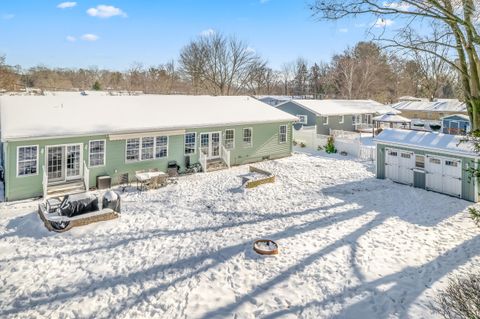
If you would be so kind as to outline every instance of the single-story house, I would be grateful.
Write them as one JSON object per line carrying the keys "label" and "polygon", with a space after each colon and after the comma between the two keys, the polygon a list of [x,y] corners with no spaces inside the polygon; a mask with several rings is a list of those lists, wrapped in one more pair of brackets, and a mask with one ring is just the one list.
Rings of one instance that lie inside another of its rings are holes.
{"label": "single-story house", "polygon": [[375,139],[377,151],[376,168],[376,177],[382,179],[389,179],[396,182],[453,196],[474,202],[478,202],[478,180],[470,175],[468,169],[478,167],[480,156],[473,149],[472,145],[466,142],[460,143],[461,137],[447,134],[397,129],[384,129]]}
{"label": "single-story house", "polygon": [[440,121],[444,117],[448,115],[459,114],[467,115],[467,111],[466,104],[456,99],[436,99],[432,101],[425,99],[418,99],[416,100],[403,100],[391,105],[395,110],[401,111],[402,115],[408,118],[413,119]]}
{"label": "single-story house", "polygon": [[263,96],[265,95],[261,95],[259,96],[255,96],[255,98],[263,102],[272,106],[275,106],[282,103],[295,99],[312,99],[313,95],[296,96],[280,95],[271,95]]}
{"label": "single-story house", "polygon": [[97,176],[111,176],[113,184],[120,174],[128,173],[131,180],[137,170],[154,168],[166,171],[169,161],[176,161],[182,172],[188,164],[201,163],[204,170],[208,168],[209,161],[221,161],[226,166],[235,165],[289,156],[292,150],[292,124],[297,118],[263,103],[251,97],[243,96],[230,97],[161,95],[121,96],[82,96],[61,95],[57,96],[0,96],[1,140],[5,174],[5,198],[10,201],[46,195],[51,188],[55,189],[75,183],[83,184],[85,189],[95,187]]}
{"label": "single-story house", "polygon": [[316,126],[317,134],[329,135],[331,130],[355,131],[372,128],[372,117],[379,114],[383,114],[396,111],[382,104],[372,100],[341,100],[329,99],[327,100],[293,100],[285,102],[276,106],[276,108],[296,116],[300,120],[295,124],[295,128],[302,126]]}
{"label": "single-story house", "polygon": [[466,135],[470,130],[470,120],[469,116],[462,114],[454,114],[452,115],[446,116],[442,118],[442,132],[446,134],[461,135]]}

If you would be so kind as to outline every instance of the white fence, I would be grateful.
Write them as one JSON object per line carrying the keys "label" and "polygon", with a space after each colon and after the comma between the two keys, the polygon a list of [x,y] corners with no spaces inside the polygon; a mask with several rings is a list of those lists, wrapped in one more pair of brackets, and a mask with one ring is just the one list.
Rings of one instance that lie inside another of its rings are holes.
{"label": "white fence", "polygon": [[[334,145],[338,152],[345,152],[350,155],[366,160],[376,160],[376,149],[374,145],[366,145],[362,143],[361,135],[358,133],[332,130],[331,132],[334,137]],[[299,147],[304,144],[306,148],[313,150],[318,150],[319,145],[323,149],[327,142],[328,136],[317,134],[315,127],[308,127],[293,131],[293,138]]]}

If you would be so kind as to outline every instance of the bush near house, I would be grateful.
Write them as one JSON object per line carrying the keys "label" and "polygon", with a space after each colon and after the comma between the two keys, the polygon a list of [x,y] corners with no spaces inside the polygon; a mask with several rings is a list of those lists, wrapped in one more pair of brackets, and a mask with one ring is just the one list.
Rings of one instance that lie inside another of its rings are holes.
{"label": "bush near house", "polygon": [[325,152],[330,154],[331,153],[336,153],[337,151],[334,144],[334,140],[333,136],[329,136],[327,140],[327,143],[324,148],[325,148]]}

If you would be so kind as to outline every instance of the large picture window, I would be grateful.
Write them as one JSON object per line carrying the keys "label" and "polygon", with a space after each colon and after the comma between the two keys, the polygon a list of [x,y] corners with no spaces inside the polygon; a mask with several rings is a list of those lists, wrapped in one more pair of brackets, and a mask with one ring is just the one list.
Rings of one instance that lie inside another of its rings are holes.
{"label": "large picture window", "polygon": [[89,165],[90,167],[103,166],[105,165],[105,140],[98,140],[94,141],[90,141],[89,144]]}
{"label": "large picture window", "polygon": [[168,156],[168,136],[160,136],[156,137],[156,148],[155,157],[158,158],[163,158]]}
{"label": "large picture window", "polygon": [[287,126],[285,125],[280,125],[279,128],[279,143],[286,143],[287,139]]}
{"label": "large picture window", "polygon": [[243,131],[243,142],[245,147],[250,147],[253,145],[252,140],[252,128],[244,128]]}
{"label": "large picture window", "polygon": [[25,146],[17,148],[17,175],[20,176],[36,175],[38,172],[38,146]]}
{"label": "large picture window", "polygon": [[127,139],[126,144],[126,160],[129,161],[138,161],[140,158],[140,138],[136,138],[132,139]]}
{"label": "large picture window", "polygon": [[232,149],[235,147],[234,138],[234,129],[229,129],[225,130],[225,148],[228,149]]}
{"label": "large picture window", "polygon": [[196,133],[187,133],[185,134],[184,153],[187,154],[193,154],[195,153],[196,143]]}
{"label": "large picture window", "polygon": [[127,139],[126,162],[138,161],[143,161],[163,158],[167,157],[168,153],[168,136],[159,136],[155,137],[146,137],[130,139]]}
{"label": "large picture window", "polygon": [[155,141],[153,137],[144,137],[140,140],[142,141],[141,158],[143,160],[149,160],[154,158],[154,153]]}

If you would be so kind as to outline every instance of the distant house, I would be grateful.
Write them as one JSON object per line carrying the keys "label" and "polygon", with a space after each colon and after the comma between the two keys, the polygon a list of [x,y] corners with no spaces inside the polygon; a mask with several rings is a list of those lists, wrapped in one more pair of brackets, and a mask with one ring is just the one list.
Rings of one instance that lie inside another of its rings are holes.
{"label": "distant house", "polygon": [[446,116],[442,118],[442,132],[446,134],[461,135],[466,135],[470,130],[470,120],[467,115],[459,114],[454,114],[452,115]]}
{"label": "distant house", "polygon": [[477,167],[480,158],[469,143],[460,143],[461,137],[447,134],[396,129],[384,129],[375,139],[377,149],[376,164],[376,174],[379,179],[389,179],[396,182],[449,195],[478,203],[478,179],[469,175],[468,168]]}
{"label": "distant house", "polygon": [[296,99],[312,99],[313,97],[312,95],[300,96],[290,96],[274,95],[271,95],[267,96],[255,96],[256,99],[272,106],[276,106],[287,101],[293,100]]}
{"label": "distant house", "polygon": [[372,116],[396,111],[389,107],[372,100],[291,100],[278,105],[277,108],[293,115],[300,119],[295,125],[295,129],[304,126],[316,126],[317,134],[329,135],[331,130],[357,131],[372,128]]}
{"label": "distant house", "polygon": [[437,99],[433,101],[430,101],[426,99],[416,99],[409,97],[410,98],[391,105],[395,110],[401,111],[402,116],[412,119],[440,121],[445,116],[456,114],[460,114],[467,115],[467,109],[465,103],[455,99]]}
{"label": "distant house", "polygon": [[0,112],[1,152],[4,159],[6,200],[16,200],[46,195],[52,189],[73,187],[87,189],[94,187],[98,176],[111,176],[114,184],[121,174],[128,173],[131,180],[137,170],[150,169],[166,170],[169,161],[176,161],[183,172],[188,164],[200,163],[205,171],[213,161],[227,166],[289,156],[292,150],[292,124],[297,118],[250,97],[243,96],[229,97],[163,95],[120,96],[88,96],[61,94],[54,96],[0,96]]}

